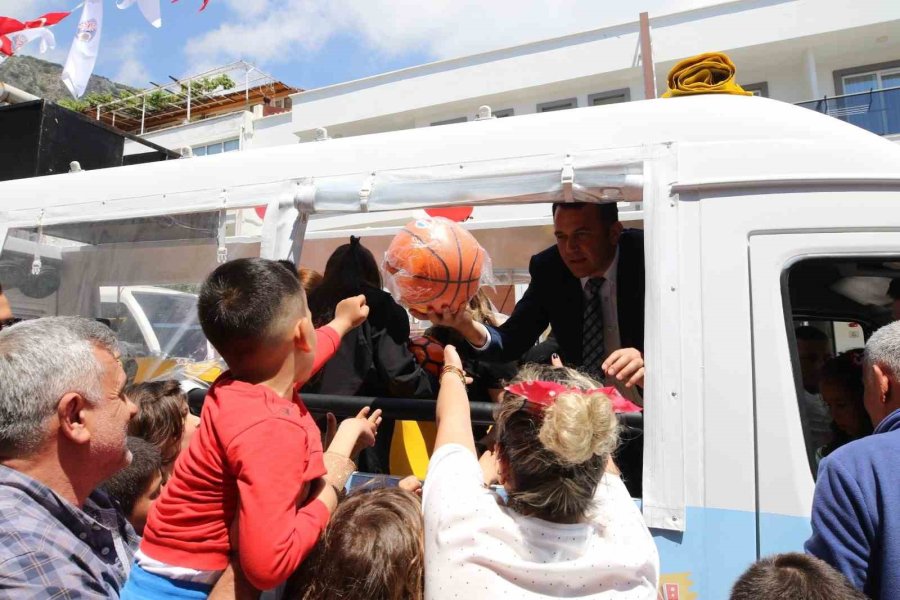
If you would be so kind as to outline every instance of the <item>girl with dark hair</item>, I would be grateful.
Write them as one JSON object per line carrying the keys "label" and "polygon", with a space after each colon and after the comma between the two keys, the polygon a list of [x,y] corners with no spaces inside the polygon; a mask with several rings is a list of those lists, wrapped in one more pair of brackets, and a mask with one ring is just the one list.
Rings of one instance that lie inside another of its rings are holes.
{"label": "girl with dark hair", "polygon": [[[322,281],[309,295],[308,300],[315,326],[332,320],[335,306],[343,298],[363,294],[370,309],[366,322],[345,336],[337,352],[314,378],[304,386],[302,391],[308,393],[414,398],[434,398],[437,387],[435,378],[421,368],[407,347],[409,336],[409,322],[407,314],[382,287],[381,275],[376,260],[370,251],[361,244],[359,238],[351,237],[351,242],[337,248],[327,262]],[[388,473],[390,445],[394,422],[384,419],[374,451],[366,451],[360,457],[360,470]]]}
{"label": "girl with dark hair", "polygon": [[863,363],[863,350],[857,349],[845,352],[827,361],[821,371],[820,384],[820,392],[823,400],[828,407],[832,420],[831,426],[832,438],[828,443],[818,448],[816,454],[816,463],[841,446],[872,433],[874,428],[864,406]]}
{"label": "girl with dark hair", "polygon": [[[452,592],[462,598],[535,598],[575,597],[587,599],[656,600],[659,575],[659,556],[646,524],[610,461],[618,441],[618,426],[611,400],[596,382],[572,369],[533,365],[524,368],[504,391],[496,419],[496,458],[486,452],[480,464],[476,457],[461,359],[452,346],[447,346],[436,410],[437,436],[423,491],[423,510],[425,517],[425,597],[444,598]],[[486,484],[502,483],[508,498],[505,504]]]}

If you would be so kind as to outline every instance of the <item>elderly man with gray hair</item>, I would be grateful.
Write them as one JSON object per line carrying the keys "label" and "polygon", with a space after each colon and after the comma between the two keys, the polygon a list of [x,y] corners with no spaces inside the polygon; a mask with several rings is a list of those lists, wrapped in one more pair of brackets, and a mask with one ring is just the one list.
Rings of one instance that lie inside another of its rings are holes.
{"label": "elderly man with gray hair", "polygon": [[94,491],[100,483],[129,464],[131,457],[126,445],[126,428],[136,409],[123,393],[126,377],[119,360],[116,336],[105,325],[85,319],[70,317],[49,317],[20,323],[0,330],[0,596],[14,598],[118,598],[139,540],[135,532],[103,492]]}
{"label": "elderly man with gray hair", "polygon": [[812,509],[812,536],[806,543],[807,552],[821,558],[843,573],[856,587],[875,600],[900,599],[900,322],[895,322],[878,330],[867,342],[864,358],[864,404],[875,428],[873,435],[845,445],[824,459],[820,465]]}

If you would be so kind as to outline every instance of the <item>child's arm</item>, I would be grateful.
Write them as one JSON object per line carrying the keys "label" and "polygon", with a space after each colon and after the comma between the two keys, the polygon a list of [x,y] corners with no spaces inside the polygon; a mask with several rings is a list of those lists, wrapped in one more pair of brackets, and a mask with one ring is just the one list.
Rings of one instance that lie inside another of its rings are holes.
{"label": "child's arm", "polygon": [[364,294],[342,300],[335,308],[335,318],[325,326],[317,329],[317,347],[311,374],[317,373],[322,367],[336,352],[342,338],[351,330],[362,324],[369,314],[369,308],[366,304],[366,300]]}
{"label": "child's arm", "polygon": [[466,382],[458,375],[462,372],[462,364],[458,354],[452,345],[446,345],[444,352],[444,365],[456,367],[457,372],[446,372],[441,374],[440,387],[436,408],[436,425],[437,429],[434,450],[438,450],[443,445],[452,443],[461,445],[470,450],[477,457],[472,430],[470,410],[466,388]]}
{"label": "child's arm", "polygon": [[[238,538],[240,565],[248,581],[257,589],[271,589],[286,581],[316,544],[328,521],[330,514],[329,507],[319,499],[312,499],[298,510],[296,502],[305,467],[305,456],[301,450],[307,447],[306,433],[299,425],[283,419],[268,419],[248,429],[236,437],[227,448],[228,460],[236,477],[239,496]],[[330,488],[325,494],[334,493]]]}

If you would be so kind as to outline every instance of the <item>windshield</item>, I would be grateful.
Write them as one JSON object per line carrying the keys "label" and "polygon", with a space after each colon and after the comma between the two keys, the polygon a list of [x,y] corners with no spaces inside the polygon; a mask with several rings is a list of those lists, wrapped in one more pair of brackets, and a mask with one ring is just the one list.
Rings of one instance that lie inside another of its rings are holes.
{"label": "windshield", "polygon": [[197,316],[197,297],[189,294],[142,292],[134,292],[133,296],[146,316],[159,342],[161,350],[166,356],[189,358],[195,360],[204,360],[208,358],[208,347]]}

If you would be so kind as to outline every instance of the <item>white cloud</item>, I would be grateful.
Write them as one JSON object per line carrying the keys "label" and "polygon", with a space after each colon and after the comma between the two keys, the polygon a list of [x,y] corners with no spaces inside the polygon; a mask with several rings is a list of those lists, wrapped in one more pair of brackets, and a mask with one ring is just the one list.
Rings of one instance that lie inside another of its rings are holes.
{"label": "white cloud", "polygon": [[225,0],[234,17],[216,29],[189,41],[186,46],[186,57],[197,64],[223,64],[242,57],[261,65],[291,62],[301,53],[315,53],[332,37],[339,34],[357,36],[372,52],[385,56],[393,56],[411,52],[423,53],[433,59],[454,57],[636,20],[640,11],[663,14],[715,3],[721,0],[645,0],[639,3],[627,2],[614,3],[595,0],[495,0],[489,3],[478,0],[428,0],[424,2],[389,0],[333,0],[329,1],[297,0],[274,2],[267,0]]}
{"label": "white cloud", "polygon": [[105,64],[114,64],[116,69],[108,76],[114,81],[141,88],[148,87],[151,76],[149,71],[140,58],[145,54],[143,50],[147,43],[148,37],[146,33],[135,31],[123,35],[115,39],[104,50],[100,58],[106,57]]}

